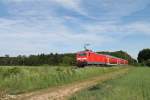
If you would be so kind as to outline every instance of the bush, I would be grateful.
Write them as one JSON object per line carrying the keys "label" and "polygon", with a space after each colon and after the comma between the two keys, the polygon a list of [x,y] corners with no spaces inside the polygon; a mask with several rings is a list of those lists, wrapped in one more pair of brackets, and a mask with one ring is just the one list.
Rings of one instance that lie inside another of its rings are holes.
{"label": "bush", "polygon": [[21,73],[21,69],[18,68],[18,67],[14,67],[9,69],[4,70],[2,74],[3,78],[8,77],[15,76]]}

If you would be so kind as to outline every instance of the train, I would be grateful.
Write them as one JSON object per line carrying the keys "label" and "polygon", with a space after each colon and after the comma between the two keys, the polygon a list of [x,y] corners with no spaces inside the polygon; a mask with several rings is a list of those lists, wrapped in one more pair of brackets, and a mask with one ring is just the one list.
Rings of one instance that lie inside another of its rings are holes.
{"label": "train", "polygon": [[80,67],[84,67],[90,65],[104,65],[108,66],[117,65],[128,65],[128,60],[127,60],[120,58],[104,54],[100,54],[92,51],[93,50],[86,50],[78,52],[77,51],[76,58],[77,66]]}

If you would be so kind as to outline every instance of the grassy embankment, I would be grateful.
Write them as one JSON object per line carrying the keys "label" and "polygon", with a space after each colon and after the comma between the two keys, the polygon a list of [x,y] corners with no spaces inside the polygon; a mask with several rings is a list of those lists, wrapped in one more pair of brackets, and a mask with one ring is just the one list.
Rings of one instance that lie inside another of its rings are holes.
{"label": "grassy embankment", "polygon": [[107,68],[101,67],[103,68],[98,67],[79,69],[68,68],[62,67],[21,67],[17,66],[19,67],[0,67],[0,92],[5,91],[10,94],[15,94],[32,91],[34,90],[46,88],[51,87],[58,86],[69,83],[86,79],[92,77],[100,75],[104,73],[105,73],[121,69],[118,67],[111,67]]}
{"label": "grassy embankment", "polygon": [[79,93],[73,95],[70,99],[71,100],[150,100],[150,68],[144,67],[146,68],[139,67],[137,68],[133,68],[127,75],[123,76],[122,77],[117,79],[111,80],[108,81],[103,83],[104,84],[99,84],[95,86],[89,88],[79,92]]}

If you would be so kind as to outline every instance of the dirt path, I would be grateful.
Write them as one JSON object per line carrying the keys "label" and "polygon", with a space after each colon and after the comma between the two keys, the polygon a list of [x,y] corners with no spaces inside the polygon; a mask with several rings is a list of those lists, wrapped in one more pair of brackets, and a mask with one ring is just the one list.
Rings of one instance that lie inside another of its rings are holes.
{"label": "dirt path", "polygon": [[59,87],[51,88],[46,90],[42,90],[37,92],[28,93],[20,95],[13,97],[13,100],[66,100],[67,98],[68,97],[74,93],[81,90],[97,84],[98,83],[104,82],[104,81],[118,77],[121,75],[122,75],[128,72],[129,68],[124,68],[117,71],[116,71],[104,74],[97,77],[96,77],[86,80],[79,82],[77,82],[63,86]]}

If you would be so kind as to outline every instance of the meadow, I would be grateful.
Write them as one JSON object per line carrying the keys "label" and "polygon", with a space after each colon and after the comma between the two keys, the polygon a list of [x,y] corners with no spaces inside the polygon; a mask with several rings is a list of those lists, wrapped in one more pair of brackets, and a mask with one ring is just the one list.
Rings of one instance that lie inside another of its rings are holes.
{"label": "meadow", "polygon": [[36,90],[41,89],[52,87],[59,86],[70,83],[87,79],[91,77],[97,76],[102,74],[114,71],[121,69],[121,67],[107,67],[109,68],[103,67],[92,67],[82,68],[64,67],[43,67],[45,66],[38,67],[18,66],[19,67],[7,66],[1,66],[0,69],[0,91],[1,93],[4,92],[8,94],[18,94]]}
{"label": "meadow", "polygon": [[87,89],[81,91],[75,94],[71,97],[70,96],[70,100],[150,100],[150,68],[146,67],[135,67],[130,70],[128,74],[116,79],[110,80],[107,81],[101,84],[98,84],[94,86]]}

